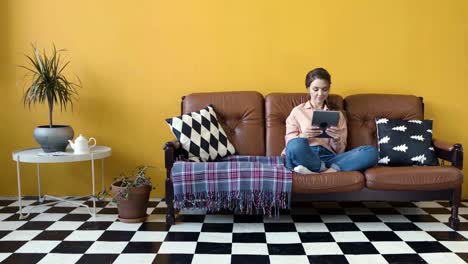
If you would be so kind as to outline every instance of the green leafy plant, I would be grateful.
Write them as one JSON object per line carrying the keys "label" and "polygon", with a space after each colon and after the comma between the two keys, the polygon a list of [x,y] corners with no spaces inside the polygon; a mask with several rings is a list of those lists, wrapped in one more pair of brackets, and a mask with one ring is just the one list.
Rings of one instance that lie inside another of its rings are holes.
{"label": "green leafy plant", "polygon": [[33,52],[33,56],[24,55],[28,58],[29,65],[25,66],[20,65],[20,67],[25,69],[32,74],[30,86],[29,84],[22,99],[25,106],[28,105],[29,109],[32,104],[43,103],[47,102],[49,110],[49,127],[53,127],[52,116],[54,105],[59,105],[61,110],[66,109],[69,103],[73,110],[73,100],[76,100],[77,92],[76,88],[81,87],[81,80],[77,77],[79,84],[71,82],[66,78],[63,72],[70,62],[69,61],[62,63],[60,53],[66,50],[63,49],[57,50],[54,44],[50,55],[48,56],[44,48],[42,55],[36,45],[32,43]]}
{"label": "green leafy plant", "polygon": [[[120,191],[112,194],[112,202],[118,202],[119,198],[128,199],[129,193],[129,189],[133,187],[149,186],[153,189],[156,189],[151,181],[151,178],[146,175],[146,170],[150,168],[156,168],[156,167],[145,165],[139,165],[134,171],[121,173],[119,177],[115,178],[113,183],[117,186],[121,187]],[[107,191],[103,191],[105,192],[98,195],[100,197],[108,195]]]}

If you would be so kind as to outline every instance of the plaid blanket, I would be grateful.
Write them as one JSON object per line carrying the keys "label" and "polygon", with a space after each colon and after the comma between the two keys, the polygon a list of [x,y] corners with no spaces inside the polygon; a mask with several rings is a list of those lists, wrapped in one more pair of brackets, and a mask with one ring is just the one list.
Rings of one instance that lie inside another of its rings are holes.
{"label": "plaid blanket", "polygon": [[290,196],[292,184],[292,172],[284,167],[284,158],[280,156],[269,157],[263,156],[229,156],[217,162],[193,162],[179,161],[175,162],[172,171],[174,191],[174,208],[202,208],[211,211],[217,211],[222,209],[237,210],[250,214],[255,210],[266,215],[271,215],[273,209],[277,210],[289,208]]}

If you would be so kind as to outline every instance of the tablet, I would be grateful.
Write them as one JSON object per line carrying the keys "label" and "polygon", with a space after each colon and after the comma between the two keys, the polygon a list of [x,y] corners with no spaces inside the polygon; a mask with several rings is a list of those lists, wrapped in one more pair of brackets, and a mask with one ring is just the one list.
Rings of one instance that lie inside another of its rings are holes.
{"label": "tablet", "polygon": [[318,126],[324,132],[318,136],[315,137],[320,138],[332,138],[325,131],[328,127],[333,126],[337,126],[338,124],[339,118],[340,116],[339,111],[323,111],[317,110],[313,112],[312,126]]}

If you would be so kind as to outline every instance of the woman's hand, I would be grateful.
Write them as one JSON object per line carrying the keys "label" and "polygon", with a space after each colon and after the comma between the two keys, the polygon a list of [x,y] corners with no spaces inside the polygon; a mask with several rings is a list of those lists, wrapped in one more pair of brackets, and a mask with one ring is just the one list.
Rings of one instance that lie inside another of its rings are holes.
{"label": "woman's hand", "polygon": [[343,129],[337,128],[339,127],[332,126],[326,129],[326,133],[332,137],[335,140],[339,139],[343,132]]}
{"label": "woman's hand", "polygon": [[300,137],[307,138],[316,137],[322,134],[322,130],[317,126],[314,126],[306,128],[306,130],[300,134]]}

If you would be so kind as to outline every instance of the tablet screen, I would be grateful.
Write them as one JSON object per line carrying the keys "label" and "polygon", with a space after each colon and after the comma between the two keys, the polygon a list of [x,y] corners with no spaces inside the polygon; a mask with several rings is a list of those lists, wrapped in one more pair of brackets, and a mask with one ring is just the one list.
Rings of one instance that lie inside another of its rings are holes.
{"label": "tablet screen", "polygon": [[321,138],[331,138],[325,131],[328,127],[332,126],[336,126],[338,125],[339,117],[339,111],[323,111],[317,110],[313,112],[312,125],[312,126],[316,126],[321,128],[323,132],[318,136],[316,137]]}

